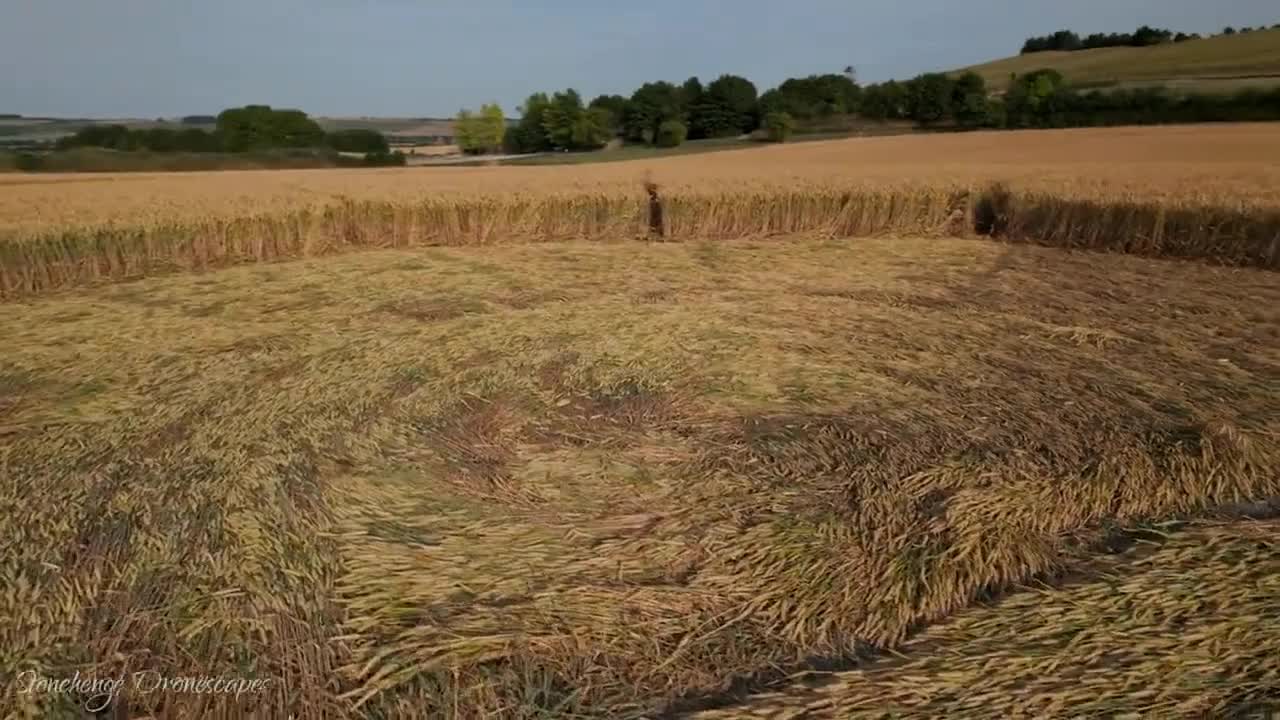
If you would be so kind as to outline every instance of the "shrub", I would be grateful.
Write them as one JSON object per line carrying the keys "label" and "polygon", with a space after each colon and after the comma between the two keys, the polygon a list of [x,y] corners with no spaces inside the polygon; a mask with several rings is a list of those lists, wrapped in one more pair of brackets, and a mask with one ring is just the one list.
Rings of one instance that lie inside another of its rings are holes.
{"label": "shrub", "polygon": [[329,147],[340,152],[351,152],[371,154],[385,154],[389,152],[389,145],[382,133],[369,129],[349,129],[329,133],[327,137],[327,143]]}
{"label": "shrub", "polygon": [[656,137],[656,145],[659,147],[675,147],[681,145],[685,140],[687,136],[687,128],[682,122],[675,120],[669,120],[662,123],[659,128]]}
{"label": "shrub", "polygon": [[767,115],[765,119],[765,127],[767,134],[768,140],[772,142],[786,142],[794,132],[795,124],[791,115],[785,112],[772,112]]}
{"label": "shrub", "polygon": [[402,166],[406,165],[407,159],[404,153],[400,151],[388,152],[370,152],[365,154],[363,163],[367,166],[381,167],[392,166]]}
{"label": "shrub", "polygon": [[322,146],[325,140],[324,130],[303,112],[298,110],[279,110],[263,105],[250,105],[223,111],[217,118],[217,131],[227,151],[238,152],[276,148],[310,148]]}
{"label": "shrub", "polygon": [[17,170],[27,172],[42,170],[43,164],[41,156],[31,153],[22,152],[16,155],[13,162],[14,166]]}

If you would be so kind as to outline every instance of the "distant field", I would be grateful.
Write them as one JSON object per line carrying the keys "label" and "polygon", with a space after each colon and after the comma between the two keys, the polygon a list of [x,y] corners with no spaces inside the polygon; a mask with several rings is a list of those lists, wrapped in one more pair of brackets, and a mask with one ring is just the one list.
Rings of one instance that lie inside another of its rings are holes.
{"label": "distant field", "polygon": [[[184,124],[175,119],[122,118],[102,119],[0,118],[0,141],[54,141],[61,137],[72,134],[88,124],[120,124],[135,129],[165,128],[177,130],[192,128],[213,129],[209,124]],[[452,119],[396,118],[337,118],[315,117],[316,121],[327,131],[350,129],[373,129],[383,133],[395,144],[413,141],[417,139],[453,135]]]}
{"label": "distant field", "polygon": [[1265,30],[1230,36],[1218,36],[1181,43],[1139,48],[1104,48],[1072,52],[1046,52],[1021,55],[961,69],[974,71],[983,76],[989,87],[998,90],[1007,89],[1011,74],[1024,74],[1042,68],[1055,68],[1076,86],[1135,85],[1172,84],[1175,88],[1191,90],[1236,90],[1243,79],[1253,85],[1280,86],[1280,30]]}
{"label": "distant field", "polygon": [[1080,196],[1101,196],[1268,205],[1280,204],[1280,124],[1225,125],[917,135],[825,141],[708,154],[567,167],[490,167],[353,170],[94,175],[0,175],[0,235],[110,222],[149,225],[278,212],[326,205],[342,199],[403,202],[430,197],[473,197],[480,193],[542,195],[572,192],[638,192],[646,173],[668,190],[714,191],[769,187],[779,188],[926,185],[952,187],[1006,181],[1019,188]]}

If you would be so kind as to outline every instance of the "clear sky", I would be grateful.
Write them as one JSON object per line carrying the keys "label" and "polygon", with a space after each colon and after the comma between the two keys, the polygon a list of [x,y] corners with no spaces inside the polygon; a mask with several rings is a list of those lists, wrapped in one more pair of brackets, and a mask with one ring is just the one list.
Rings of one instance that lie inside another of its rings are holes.
{"label": "clear sky", "polygon": [[861,82],[909,77],[928,70],[950,69],[1017,53],[1024,38],[1066,27],[1082,33],[1129,31],[1144,23],[1186,32],[1214,32],[1224,27],[1280,23],[1280,4],[1273,0],[775,0],[652,0],[618,3],[607,0],[129,0],[0,0],[0,113],[98,117],[149,117],[215,113],[226,107],[254,103],[300,108],[314,115],[447,116],[464,107],[497,100],[510,115],[530,92],[574,87],[588,99],[599,93],[630,94],[641,82],[664,79],[679,83],[693,74],[707,80],[729,71],[752,79],[762,91],[788,77],[857,68]]}

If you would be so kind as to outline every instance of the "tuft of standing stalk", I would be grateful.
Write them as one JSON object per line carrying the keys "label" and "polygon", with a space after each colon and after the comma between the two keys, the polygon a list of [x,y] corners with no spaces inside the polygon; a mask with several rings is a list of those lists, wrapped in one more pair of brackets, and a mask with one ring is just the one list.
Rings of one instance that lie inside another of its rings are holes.
{"label": "tuft of standing stalk", "polygon": [[[468,198],[433,197],[410,201],[340,199],[330,204],[276,213],[122,226],[114,225],[71,227],[0,238],[0,297],[12,298],[95,283],[184,271],[200,271],[240,264],[330,255],[351,250],[443,245],[482,245],[531,242],[626,240],[651,236],[654,196],[626,190],[577,191],[552,194],[476,195]],[[988,235],[999,240],[1273,269],[1280,268],[1280,209],[1124,198],[1084,198],[1010,190],[1000,184],[977,189],[956,185],[876,186],[811,183],[794,187],[665,188],[658,200],[664,240],[716,240],[807,233],[844,238],[886,235]]]}

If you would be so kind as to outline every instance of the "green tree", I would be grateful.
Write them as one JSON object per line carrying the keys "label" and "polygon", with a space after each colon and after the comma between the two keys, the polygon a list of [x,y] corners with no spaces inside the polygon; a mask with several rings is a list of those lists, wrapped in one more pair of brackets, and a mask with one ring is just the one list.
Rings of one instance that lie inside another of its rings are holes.
{"label": "green tree", "polygon": [[199,128],[190,128],[177,132],[177,149],[187,152],[217,152],[222,146],[221,138],[215,133],[211,133]]}
{"label": "green tree", "polygon": [[787,112],[772,112],[765,116],[764,126],[767,131],[769,140],[773,142],[786,142],[790,137],[794,130],[794,120]]}
{"label": "green tree", "polygon": [[909,83],[909,95],[910,117],[918,123],[925,126],[940,123],[952,116],[952,101],[953,81],[944,73],[929,73],[918,76]]}
{"label": "green tree", "polygon": [[626,111],[629,100],[621,95],[601,95],[592,100],[588,106],[588,110],[604,110],[609,115],[607,126],[613,136],[621,132]]}
{"label": "green tree", "polygon": [[788,106],[787,99],[778,88],[773,88],[760,95],[758,102],[759,109],[762,116],[766,116],[771,113],[780,112],[788,112]]}
{"label": "green tree", "polygon": [[545,114],[551,103],[550,98],[544,93],[533,93],[519,109],[522,118],[508,136],[507,148],[513,152],[526,153],[544,152],[552,149],[543,123]]}
{"label": "green tree", "polygon": [[696,133],[696,129],[691,126],[690,121],[691,112],[694,107],[703,101],[706,91],[699,79],[695,76],[685,81],[679,88],[679,119],[689,127],[690,137],[700,137]]}
{"label": "green tree", "polygon": [[389,144],[383,133],[370,129],[347,129],[329,133],[327,143],[330,148],[340,152],[386,154],[390,152]]}
{"label": "green tree", "polygon": [[223,142],[224,149],[231,152],[241,152],[261,149],[319,147],[324,144],[325,136],[323,129],[300,110],[277,110],[265,105],[249,105],[223,111],[217,118],[216,129]]}
{"label": "green tree", "polygon": [[454,128],[457,145],[467,154],[481,154],[494,151],[502,147],[506,128],[505,118],[500,107],[496,104],[484,104],[478,114],[466,109],[460,111],[455,119]]}
{"label": "green tree", "polygon": [[883,121],[907,118],[909,101],[907,87],[893,80],[886,83],[868,86],[862,93],[859,112],[865,118]]}
{"label": "green tree", "polygon": [[453,125],[455,142],[465,154],[478,154],[484,151],[480,122],[478,116],[471,110],[464,108],[456,114]]}
{"label": "green tree", "polygon": [[758,91],[754,84],[745,78],[733,75],[722,75],[706,87],[706,95],[728,108],[733,115],[735,122],[734,129],[744,133],[754,130],[759,125],[758,104]]}
{"label": "green tree", "polygon": [[758,125],[759,112],[757,90],[749,80],[735,75],[723,75],[707,86],[699,101],[689,109],[690,134],[699,137],[715,137],[730,136],[753,131]]}
{"label": "green tree", "polygon": [[606,144],[613,135],[611,127],[612,115],[605,107],[584,108],[579,94],[573,88],[553,95],[543,113],[543,128],[552,149],[579,150],[598,149]]}
{"label": "green tree", "polygon": [[543,127],[553,149],[572,149],[574,145],[573,136],[584,110],[581,98],[577,91],[571,88],[563,92],[558,92],[553,95],[543,117]]}
{"label": "green tree", "polygon": [[59,139],[55,145],[56,149],[67,149],[75,147],[97,147],[125,151],[137,149],[138,143],[137,134],[122,125],[112,124],[110,125],[90,125],[81,129],[71,136]]}
{"label": "green tree", "polygon": [[146,130],[138,131],[138,146],[154,152],[174,152],[179,150],[178,143],[178,133],[174,130],[166,128],[151,128]]}
{"label": "green tree", "polygon": [[681,106],[680,89],[668,82],[661,81],[643,84],[632,96],[626,110],[623,122],[626,135],[631,140],[652,143],[657,137],[661,124],[669,120],[679,120],[681,116]]}
{"label": "green tree", "polygon": [[498,103],[490,103],[482,106],[480,113],[484,135],[489,147],[495,151],[499,150],[503,147],[507,126],[505,115]]}
{"label": "green tree", "polygon": [[575,122],[572,138],[572,148],[582,150],[592,150],[604,147],[617,134],[611,126],[612,116],[605,108],[587,108]]}
{"label": "green tree", "polygon": [[979,75],[973,72],[966,72],[956,79],[952,87],[951,106],[957,125],[967,128],[982,127],[990,122],[990,111],[985,80]]}
{"label": "green tree", "polygon": [[1049,127],[1060,123],[1054,118],[1061,111],[1062,106],[1071,102],[1071,92],[1066,86],[1062,75],[1057,70],[1043,69],[1017,77],[1006,94],[1005,103],[1008,124],[1012,127]]}
{"label": "green tree", "polygon": [[687,136],[687,129],[685,125],[678,120],[665,120],[659,127],[655,137],[655,141],[658,146],[666,148],[675,147],[681,145],[685,140]]}
{"label": "green tree", "polygon": [[798,118],[806,119],[851,113],[857,111],[862,90],[847,74],[813,75],[802,78],[792,78],[785,81],[777,88],[760,97],[761,112],[786,112]]}

